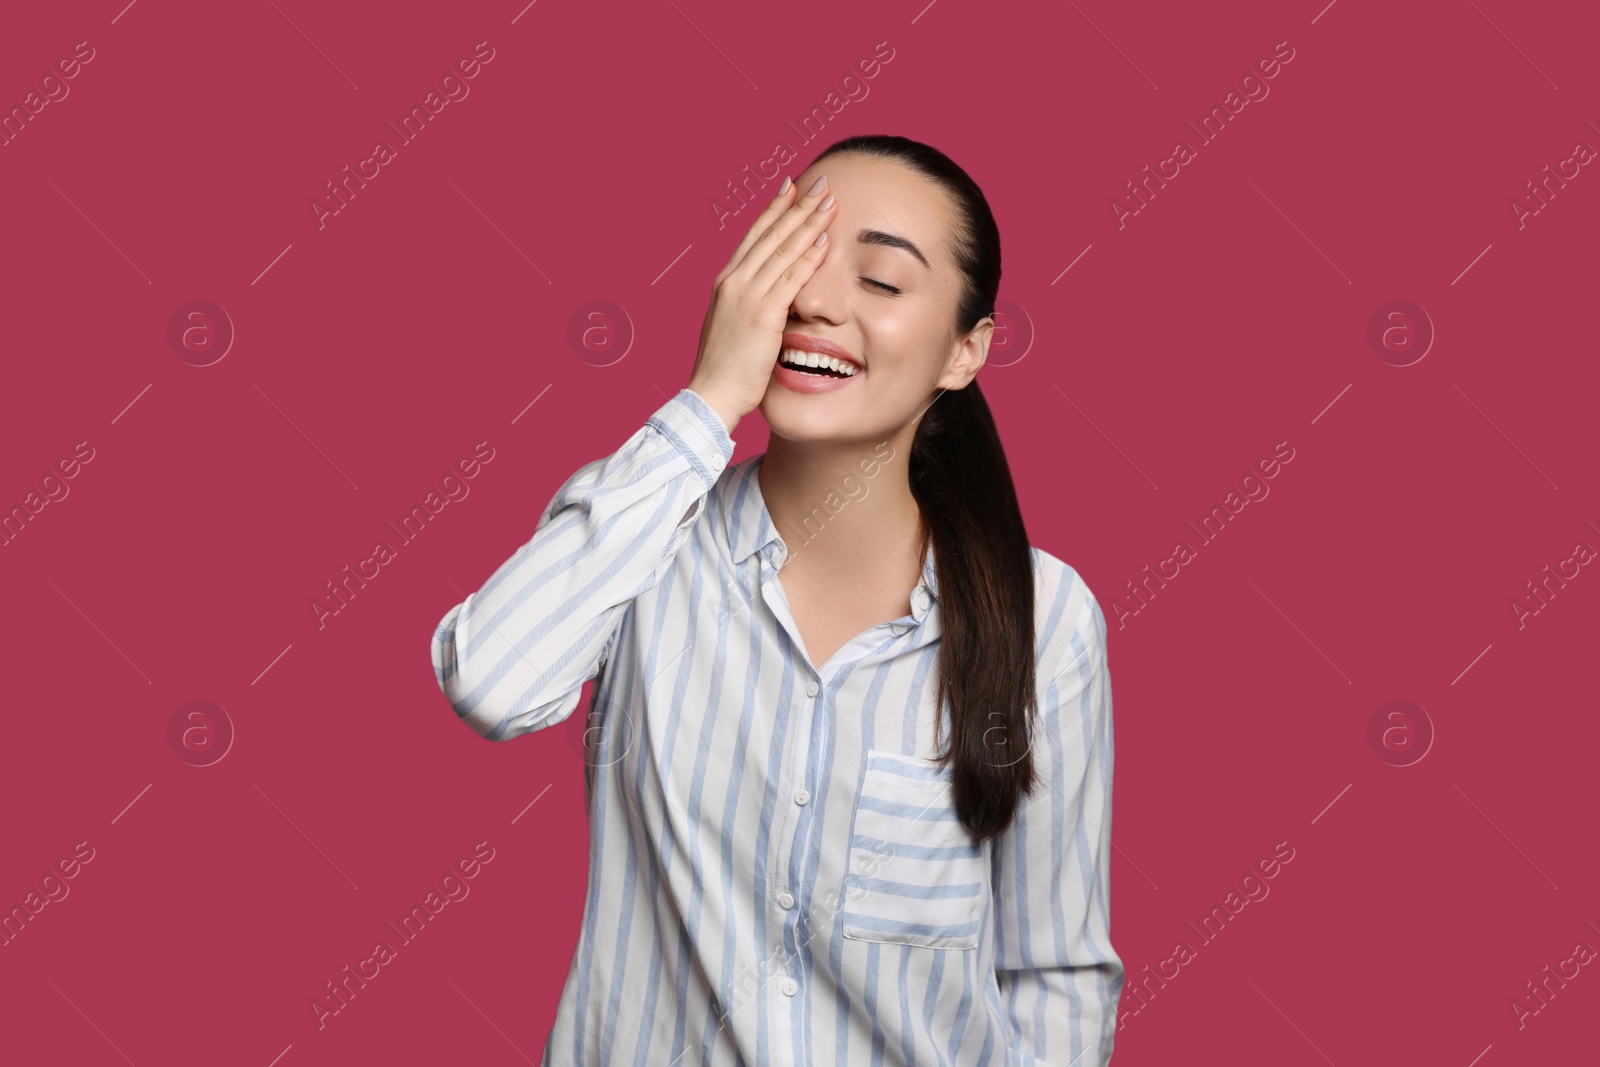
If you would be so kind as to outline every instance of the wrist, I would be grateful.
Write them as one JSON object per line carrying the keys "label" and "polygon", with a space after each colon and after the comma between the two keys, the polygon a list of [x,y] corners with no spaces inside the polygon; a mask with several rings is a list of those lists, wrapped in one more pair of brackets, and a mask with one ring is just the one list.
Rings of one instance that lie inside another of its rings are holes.
{"label": "wrist", "polygon": [[701,399],[723,422],[730,436],[740,420],[741,414],[736,409],[714,393],[692,382],[685,387],[697,394]]}

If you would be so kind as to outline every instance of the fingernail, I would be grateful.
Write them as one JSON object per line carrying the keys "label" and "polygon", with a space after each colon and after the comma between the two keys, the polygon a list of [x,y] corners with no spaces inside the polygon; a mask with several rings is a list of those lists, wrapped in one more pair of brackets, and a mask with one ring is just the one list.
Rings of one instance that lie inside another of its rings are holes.
{"label": "fingernail", "polygon": [[818,194],[826,187],[827,181],[826,176],[824,175],[818,178],[806,195],[810,196],[814,196]]}
{"label": "fingernail", "polygon": [[814,243],[816,247],[820,247],[824,246],[828,239],[828,235],[826,231],[823,231],[818,237]]}
{"label": "fingernail", "polygon": [[790,177],[786,175],[778,192],[779,197],[786,194],[792,183]]}
{"label": "fingernail", "polygon": [[818,204],[818,210],[826,210],[834,204],[835,199],[831,191],[828,196]]}

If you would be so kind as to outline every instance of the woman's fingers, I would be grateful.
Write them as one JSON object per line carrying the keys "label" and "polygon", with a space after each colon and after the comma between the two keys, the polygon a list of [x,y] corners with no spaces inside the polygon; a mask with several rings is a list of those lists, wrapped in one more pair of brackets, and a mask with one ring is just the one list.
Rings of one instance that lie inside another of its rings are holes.
{"label": "woman's fingers", "polygon": [[824,180],[819,180],[806,194],[789,203],[795,192],[787,189],[750,229],[741,245],[742,254],[717,280],[710,295],[699,348],[689,387],[700,393],[730,425],[762,403],[778,359],[782,333],[798,290],[813,274],[827,252],[826,242],[817,243],[837,211]]}
{"label": "woman's fingers", "polygon": [[[837,204],[825,185],[820,191],[803,199],[795,207],[800,210],[807,199],[812,200],[811,209],[780,237],[779,223],[766,240],[772,243],[771,251],[757,268],[751,282],[753,292],[764,293],[782,289],[782,303],[790,303],[826,253],[826,246],[816,244],[836,215]],[[753,260],[761,254],[761,242],[757,243],[747,260]]]}
{"label": "woman's fingers", "polygon": [[[748,282],[761,276],[777,249],[806,224],[822,202],[831,196],[826,183],[826,177],[822,177],[803,195],[798,196],[791,205],[766,227],[731,274],[736,274]],[[784,246],[785,260],[790,260],[804,249],[804,244],[798,248]],[[773,275],[768,274],[766,285],[757,287],[751,291],[759,293],[766,290]]]}
{"label": "woman's fingers", "polygon": [[726,266],[716,279],[718,283],[738,267],[754,244],[765,235],[774,221],[779,218],[795,195],[793,182],[786,175],[781,189],[761,215],[756,218],[731,256]]}
{"label": "woman's fingers", "polygon": [[824,229],[816,239],[807,244],[804,250],[777,274],[767,293],[768,298],[785,307],[792,305],[800,289],[812,276],[828,252],[827,234]]}

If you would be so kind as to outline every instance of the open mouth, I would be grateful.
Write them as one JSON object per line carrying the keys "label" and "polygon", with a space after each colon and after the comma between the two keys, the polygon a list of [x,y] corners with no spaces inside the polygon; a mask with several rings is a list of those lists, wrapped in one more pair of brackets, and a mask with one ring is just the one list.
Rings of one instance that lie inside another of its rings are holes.
{"label": "open mouth", "polygon": [[824,377],[841,378],[853,377],[860,370],[855,365],[843,360],[813,352],[796,349],[783,349],[779,356],[779,362],[795,371]]}

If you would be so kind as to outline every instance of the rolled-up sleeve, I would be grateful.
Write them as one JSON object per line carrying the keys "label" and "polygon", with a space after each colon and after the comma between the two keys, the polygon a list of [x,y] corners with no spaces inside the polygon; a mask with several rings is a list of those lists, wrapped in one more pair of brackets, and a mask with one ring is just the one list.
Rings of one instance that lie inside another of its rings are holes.
{"label": "rolled-up sleeve", "polygon": [[563,721],[576,707],[584,682],[595,677],[611,651],[626,608],[667,571],[733,452],[734,443],[723,421],[698,394],[686,388],[661,406],[613,455],[584,465],[560,488],[543,513],[531,537],[474,592],[443,614],[432,635],[431,656],[435,679],[459,718],[480,736],[502,742]]}
{"label": "rolled-up sleeve", "polygon": [[1030,749],[1041,782],[1020,808],[1011,827],[994,842],[993,871],[998,924],[995,971],[1017,1061],[1051,1067],[1105,1067],[1114,1045],[1116,1012],[1124,980],[1124,966],[1110,943],[1109,882],[1113,749],[1112,702],[1106,648],[1106,626],[1100,607],[1084,588],[1081,608],[1060,667],[1044,686]]}

